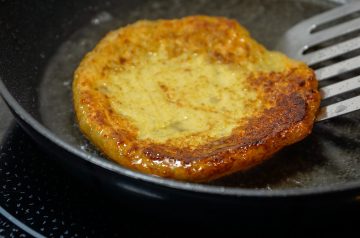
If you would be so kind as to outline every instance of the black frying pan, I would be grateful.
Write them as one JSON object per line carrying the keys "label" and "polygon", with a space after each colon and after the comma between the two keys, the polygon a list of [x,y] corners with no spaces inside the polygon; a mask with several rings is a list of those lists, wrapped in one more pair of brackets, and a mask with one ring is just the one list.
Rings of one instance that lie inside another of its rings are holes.
{"label": "black frying pan", "polygon": [[125,191],[147,198],[158,200],[191,201],[214,201],[220,204],[265,205],[263,204],[280,205],[284,201],[297,203],[310,201],[322,203],[325,198],[337,198],[354,200],[360,193],[360,128],[359,123],[360,111],[316,124],[312,134],[301,142],[286,148],[262,165],[243,173],[238,173],[207,184],[197,184],[180,182],[138,173],[122,167],[104,158],[82,136],[75,122],[71,98],[71,85],[73,72],[81,59],[107,31],[140,19],[172,18],[195,14],[221,15],[237,19],[251,31],[254,37],[271,49],[275,46],[282,33],[299,21],[338,5],[335,1],[285,0],[267,1],[255,0],[169,1],[143,1],[137,0],[125,1],[98,1],[94,0],[62,1],[4,1],[0,2],[0,91],[19,123],[41,145],[56,156],[55,158],[76,174],[89,183],[105,187],[114,194],[121,194]]}

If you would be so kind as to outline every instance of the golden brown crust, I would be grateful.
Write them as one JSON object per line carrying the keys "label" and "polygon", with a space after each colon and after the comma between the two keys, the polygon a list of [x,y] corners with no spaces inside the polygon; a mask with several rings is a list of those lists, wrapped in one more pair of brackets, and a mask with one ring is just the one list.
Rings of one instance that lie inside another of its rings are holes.
{"label": "golden brown crust", "polygon": [[[224,64],[241,66],[244,62],[258,64],[268,53],[263,47],[250,38],[249,33],[235,21],[217,17],[194,16],[177,20],[143,21],[110,33],[102,40],[94,50],[85,57],[75,74],[75,79],[73,84],[74,104],[80,127],[84,134],[110,158],[122,165],[135,170],[164,177],[197,182],[208,181],[231,173],[249,168],[263,161],[285,146],[292,144],[302,139],[310,133],[320,102],[316,79],[312,70],[303,64],[284,58],[283,69],[277,72],[255,71],[247,77],[248,87],[256,90],[259,99],[267,107],[254,117],[243,119],[230,135],[220,138],[209,138],[206,142],[196,146],[178,146],[172,143],[160,143],[150,140],[139,140],[138,135],[138,128],[130,121],[114,112],[109,98],[94,82],[100,78],[106,78],[110,70],[121,69],[127,65],[136,65],[139,58],[134,56],[156,51],[163,44],[171,57],[176,57],[185,52],[207,55],[211,60]],[[159,85],[163,91],[167,92],[167,85]],[[148,43],[144,48],[144,40]]]}

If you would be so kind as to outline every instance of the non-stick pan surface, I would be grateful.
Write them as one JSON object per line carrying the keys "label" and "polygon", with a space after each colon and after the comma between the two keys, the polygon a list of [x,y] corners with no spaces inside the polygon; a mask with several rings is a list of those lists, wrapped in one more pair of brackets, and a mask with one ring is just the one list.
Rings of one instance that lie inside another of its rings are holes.
{"label": "non-stick pan surface", "polygon": [[0,79],[0,91],[21,124],[39,143],[52,152],[71,170],[92,183],[105,185],[115,191],[126,191],[157,199],[168,199],[178,196],[237,200],[242,198],[275,199],[305,198],[324,195],[356,195],[360,188],[360,128],[359,123],[360,111],[316,124],[312,134],[300,143],[287,147],[267,162],[249,171],[232,175],[207,184],[193,184],[159,178],[131,171],[108,160],[98,152],[79,132],[73,112],[71,86],[73,73],[84,54],[93,48],[106,32],[140,19],[176,18],[188,15],[201,14],[224,16],[237,19],[240,23],[247,27],[255,38],[270,49],[274,48],[278,40],[285,31],[298,22],[323,11],[340,5],[344,1],[282,0],[265,1],[261,0],[211,0],[181,1],[177,0],[163,1],[138,1],[35,1],[29,2],[4,0],[0,6]]}

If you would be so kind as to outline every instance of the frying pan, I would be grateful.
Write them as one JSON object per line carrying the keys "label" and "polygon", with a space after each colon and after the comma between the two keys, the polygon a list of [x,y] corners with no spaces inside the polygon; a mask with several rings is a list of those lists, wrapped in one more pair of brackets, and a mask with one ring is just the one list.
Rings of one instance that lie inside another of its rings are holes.
{"label": "frying pan", "polygon": [[31,1],[3,0],[0,4],[0,92],[19,123],[36,141],[48,151],[57,156],[51,156],[89,184],[101,187],[113,194],[121,194],[125,192],[142,198],[169,201],[211,201],[221,204],[240,204],[244,207],[248,205],[280,204],[284,201],[298,203],[316,202],[323,203],[324,199],[337,198],[354,201],[360,193],[360,128],[359,123],[360,113],[356,112],[316,124],[311,135],[304,140],[284,149],[267,162],[253,169],[204,184],[186,183],[139,173],[120,166],[102,156],[80,133],[73,113],[71,89],[72,75],[84,54],[93,48],[106,32],[140,19],[174,18],[196,14],[219,15],[237,19],[242,24],[249,29],[253,36],[271,50],[283,33],[297,22],[321,12],[340,5],[340,1],[282,0],[267,1],[255,0],[211,0],[181,1],[177,0],[163,1],[159,0],[103,1],[90,0],[66,1]]}

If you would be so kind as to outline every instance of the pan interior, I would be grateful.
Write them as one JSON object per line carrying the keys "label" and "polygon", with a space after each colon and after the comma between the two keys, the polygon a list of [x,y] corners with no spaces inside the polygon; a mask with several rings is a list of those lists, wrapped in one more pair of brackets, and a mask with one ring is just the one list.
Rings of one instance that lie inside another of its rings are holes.
{"label": "pan interior", "polygon": [[[228,1],[218,0],[206,1],[202,0],[192,1],[180,1],[176,0],[164,1],[141,1],[136,5],[130,5],[125,10],[123,5],[119,9],[115,4],[106,11],[99,10],[88,23],[73,33],[57,50],[45,69],[39,88],[40,95],[39,104],[41,120],[44,125],[66,142],[90,154],[98,155],[105,159],[82,135],[77,126],[73,110],[71,86],[74,71],[85,54],[93,48],[106,32],[140,19],[177,18],[188,15],[200,14],[224,16],[236,19],[250,31],[253,37],[270,49],[274,48],[278,40],[285,31],[298,22],[311,16],[339,5],[338,1],[284,0],[263,1],[259,0],[232,0]],[[265,189],[313,188],[331,184],[339,184],[360,179],[360,129],[359,125],[360,111],[316,124],[312,134],[301,142],[284,149],[262,165],[248,171],[235,174],[210,183],[214,186]]]}

